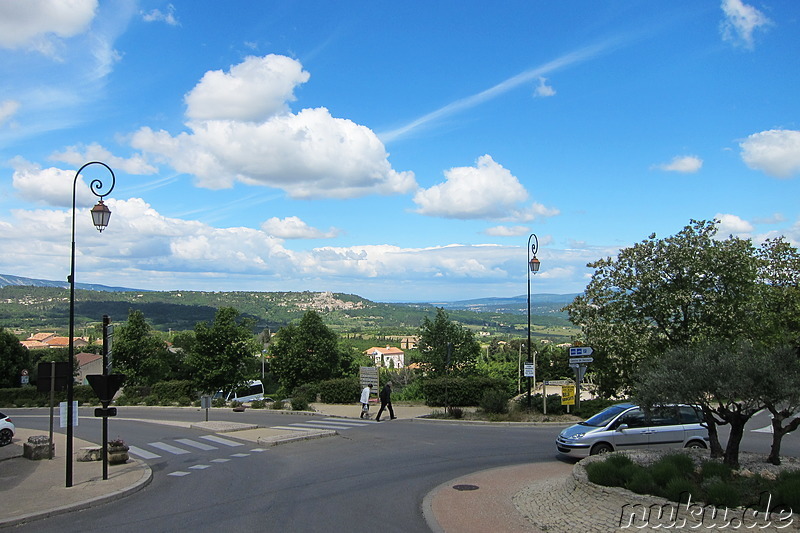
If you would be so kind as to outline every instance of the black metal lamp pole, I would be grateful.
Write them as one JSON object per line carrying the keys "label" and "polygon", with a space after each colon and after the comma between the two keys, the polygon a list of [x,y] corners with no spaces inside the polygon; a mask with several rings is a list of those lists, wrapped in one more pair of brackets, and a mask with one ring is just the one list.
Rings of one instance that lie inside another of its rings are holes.
{"label": "black metal lamp pole", "polygon": [[68,279],[70,287],[69,336],[68,361],[69,375],[67,381],[67,410],[66,443],[66,487],[71,487],[73,479],[72,457],[73,453],[73,423],[74,411],[73,407],[74,393],[74,336],[75,294],[75,224],[76,202],[76,189],[78,178],[83,170],[88,166],[96,164],[101,165],[107,169],[111,176],[111,186],[103,195],[96,192],[102,190],[104,186],[102,181],[98,179],[93,179],[90,184],[90,189],[92,193],[100,198],[99,202],[92,208],[91,213],[94,225],[101,233],[108,224],[111,212],[103,202],[103,198],[113,190],[115,183],[115,175],[109,166],[102,162],[94,161],[83,165],[76,173],[73,184],[72,207],[72,232],[71,255],[71,267]]}
{"label": "black metal lamp pole", "polygon": [[[531,353],[531,309],[530,305],[531,295],[531,272],[535,273],[539,271],[540,262],[536,257],[539,245],[537,235],[531,234],[528,239],[528,257],[527,282],[527,317],[528,321],[527,336],[527,363],[532,364]],[[531,408],[531,377],[527,375],[527,406],[530,411]],[[531,259],[531,253],[533,257]]]}

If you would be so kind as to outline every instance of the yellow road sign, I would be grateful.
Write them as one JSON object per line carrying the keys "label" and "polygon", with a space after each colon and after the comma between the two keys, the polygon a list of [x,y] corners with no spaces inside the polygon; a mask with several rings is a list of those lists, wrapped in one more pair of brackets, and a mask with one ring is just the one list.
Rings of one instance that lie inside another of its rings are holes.
{"label": "yellow road sign", "polygon": [[562,385],[562,398],[561,405],[575,405],[575,385]]}

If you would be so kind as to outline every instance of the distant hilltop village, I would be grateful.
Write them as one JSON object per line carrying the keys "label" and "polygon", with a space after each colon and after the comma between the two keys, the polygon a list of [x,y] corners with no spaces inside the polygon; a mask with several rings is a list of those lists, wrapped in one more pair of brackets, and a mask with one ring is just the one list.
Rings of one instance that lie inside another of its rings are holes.
{"label": "distant hilltop village", "polygon": [[[326,311],[341,310],[347,310],[362,309],[366,307],[363,301],[351,302],[353,301],[344,301],[336,298],[332,292],[323,292],[319,293],[315,293],[310,301],[305,301],[295,302],[295,306],[302,310]],[[283,302],[282,305],[289,305],[289,302]]]}

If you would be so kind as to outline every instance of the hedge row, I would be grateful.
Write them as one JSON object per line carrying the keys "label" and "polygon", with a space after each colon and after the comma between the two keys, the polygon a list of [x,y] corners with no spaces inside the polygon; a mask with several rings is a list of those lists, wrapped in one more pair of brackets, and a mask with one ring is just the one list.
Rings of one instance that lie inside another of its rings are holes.
{"label": "hedge row", "polygon": [[[5,407],[44,407],[49,405],[50,399],[50,392],[39,392],[36,387],[27,386],[18,388],[8,388],[0,389],[0,406]],[[93,389],[87,385],[74,385],[74,391],[73,398],[81,404],[90,404],[99,405],[99,401]],[[56,391],[54,394],[54,400],[56,404],[66,400],[66,391]]]}
{"label": "hedge row", "polygon": [[506,387],[504,381],[500,379],[482,376],[470,376],[468,377],[447,377],[427,379],[422,382],[422,391],[428,406],[471,406],[479,405],[486,391],[493,390],[505,391]]}

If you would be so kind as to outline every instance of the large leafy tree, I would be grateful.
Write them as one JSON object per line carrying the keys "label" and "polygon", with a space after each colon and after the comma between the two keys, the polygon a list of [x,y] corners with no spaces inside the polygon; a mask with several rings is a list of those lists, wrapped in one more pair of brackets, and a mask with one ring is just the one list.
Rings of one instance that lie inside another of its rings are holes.
{"label": "large leafy tree", "polygon": [[189,343],[190,349],[184,361],[198,390],[209,393],[221,390],[229,390],[242,384],[256,372],[258,361],[255,355],[260,354],[261,348],[253,334],[253,320],[241,317],[238,311],[231,307],[221,307],[216,313],[213,323],[200,322],[195,326],[194,342]]}
{"label": "large leafy tree", "polygon": [[115,329],[112,347],[112,363],[114,372],[125,374],[125,385],[151,385],[168,377],[170,370],[169,360],[170,356],[164,342],[146,321],[143,312],[131,309],[129,313],[127,322]]}
{"label": "large leafy tree", "polygon": [[6,388],[15,387],[20,385],[21,370],[27,370],[31,371],[32,360],[28,349],[22,345],[17,337],[12,333],[0,327],[0,388]]}
{"label": "large leafy tree", "polygon": [[480,345],[476,339],[473,332],[459,324],[450,320],[446,311],[438,307],[436,316],[432,321],[426,316],[420,328],[418,345],[420,366],[427,372],[440,375],[448,369],[463,372],[469,372],[474,370],[480,354]]}
{"label": "large leafy tree", "polygon": [[621,251],[616,258],[609,257],[589,264],[595,271],[585,292],[566,307],[572,322],[581,327],[586,343],[595,349],[592,371],[596,372],[601,393],[608,395],[628,392],[640,362],[677,346],[684,346],[700,340],[731,341],[750,337],[755,326],[752,320],[753,303],[758,292],[758,266],[755,250],[749,240],[737,238],[717,239],[717,221],[693,221],[675,236],[659,239],[653,234],[647,239]]}
{"label": "large leafy tree", "polygon": [[324,324],[319,314],[308,310],[297,324],[291,324],[280,329],[269,344],[269,352],[271,356],[271,368],[277,377],[279,383],[287,392],[291,392],[299,385],[316,382],[340,376],[343,359],[336,334]]}

